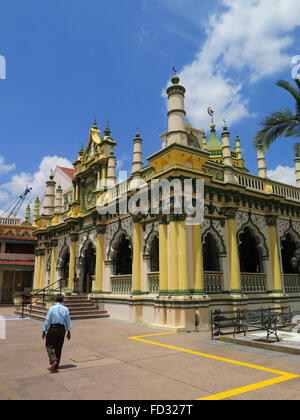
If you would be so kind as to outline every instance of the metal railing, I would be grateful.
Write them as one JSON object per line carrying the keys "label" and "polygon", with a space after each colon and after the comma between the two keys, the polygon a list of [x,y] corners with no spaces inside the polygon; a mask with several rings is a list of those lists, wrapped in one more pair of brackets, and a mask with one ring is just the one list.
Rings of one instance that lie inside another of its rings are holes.
{"label": "metal railing", "polygon": [[132,275],[119,275],[117,276],[111,276],[111,292],[114,294],[131,294],[132,290]]}
{"label": "metal railing", "polygon": [[24,311],[25,307],[29,307],[29,311],[31,316],[32,310],[32,305],[42,301],[43,307],[45,304],[47,296],[48,297],[53,294],[58,293],[62,294],[62,289],[65,288],[66,284],[66,279],[60,279],[50,284],[44,288],[34,293],[26,294],[25,293],[22,297],[22,307],[21,311],[22,315],[21,316],[23,319],[24,315]]}
{"label": "metal railing", "polygon": [[208,271],[204,272],[204,290],[205,294],[216,294],[223,293],[224,289],[224,285],[223,274],[222,272],[206,272]]}
{"label": "metal railing", "polygon": [[15,225],[20,225],[21,223],[21,219],[13,218],[5,218],[1,217],[0,220],[0,224]]}
{"label": "metal railing", "polygon": [[300,278],[299,274],[284,274],[284,287],[285,293],[300,293]]}
{"label": "metal railing", "polygon": [[267,274],[265,273],[241,273],[241,289],[242,293],[246,294],[265,293],[267,292]]}

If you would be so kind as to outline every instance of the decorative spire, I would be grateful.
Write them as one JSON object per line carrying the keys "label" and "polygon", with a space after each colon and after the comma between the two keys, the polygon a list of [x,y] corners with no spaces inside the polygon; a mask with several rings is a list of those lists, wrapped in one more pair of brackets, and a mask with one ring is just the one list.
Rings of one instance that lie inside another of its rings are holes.
{"label": "decorative spire", "polygon": [[34,208],[33,219],[35,223],[35,220],[39,217],[39,213],[40,205],[39,197],[37,196],[35,201]]}
{"label": "decorative spire", "polygon": [[53,182],[54,176],[53,170],[51,170],[49,178],[51,182],[52,180]]}
{"label": "decorative spire", "polygon": [[97,122],[96,119],[96,115],[94,118],[94,123],[92,128],[96,130],[98,130]]}
{"label": "decorative spire", "polygon": [[110,137],[111,131],[109,127],[109,123],[107,120],[107,125],[105,130],[104,131],[105,137]]}
{"label": "decorative spire", "polygon": [[300,144],[299,142],[294,145],[295,153],[295,169],[296,177],[297,187],[300,188]]}
{"label": "decorative spire", "polygon": [[175,85],[179,85],[180,79],[177,75],[177,71],[175,67],[175,66],[173,67],[174,75],[171,80],[172,84]]}
{"label": "decorative spire", "polygon": [[84,152],[83,146],[81,143],[81,148],[79,152],[79,156],[83,156]]}
{"label": "decorative spire", "polygon": [[240,138],[237,132],[236,141],[236,149],[235,147],[236,154],[238,159],[241,159],[242,157],[240,143]]}
{"label": "decorative spire", "polygon": [[223,125],[224,123],[223,128],[223,133],[227,133],[228,131],[227,122],[224,118],[223,121]]}
{"label": "decorative spire", "polygon": [[28,205],[26,209],[26,213],[25,217],[26,221],[30,223],[31,215],[31,208],[29,204]]}

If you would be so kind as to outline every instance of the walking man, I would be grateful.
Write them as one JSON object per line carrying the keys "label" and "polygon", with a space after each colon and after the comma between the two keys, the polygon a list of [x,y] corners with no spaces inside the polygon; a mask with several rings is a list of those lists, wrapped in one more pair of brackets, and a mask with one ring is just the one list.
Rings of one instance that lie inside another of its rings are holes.
{"label": "walking man", "polygon": [[47,369],[52,373],[58,370],[60,362],[62,350],[64,342],[66,330],[67,328],[67,339],[70,340],[71,338],[71,321],[69,311],[67,307],[63,306],[64,296],[62,295],[57,295],[55,305],[49,309],[46,319],[42,337],[44,340],[46,337],[46,347],[49,359],[50,367]]}

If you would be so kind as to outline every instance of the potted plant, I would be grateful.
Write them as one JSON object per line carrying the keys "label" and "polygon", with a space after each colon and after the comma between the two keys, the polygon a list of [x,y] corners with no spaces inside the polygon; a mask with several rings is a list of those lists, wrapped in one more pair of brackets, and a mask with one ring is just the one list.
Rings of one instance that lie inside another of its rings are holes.
{"label": "potted plant", "polygon": [[55,304],[56,300],[56,295],[54,294],[50,294],[47,299],[46,308],[49,309]]}
{"label": "potted plant", "polygon": [[14,306],[18,308],[19,307],[22,305],[22,293],[20,292],[14,292]]}
{"label": "potted plant", "polygon": [[72,290],[68,289],[65,290],[65,295],[67,296],[71,296],[72,294]]}

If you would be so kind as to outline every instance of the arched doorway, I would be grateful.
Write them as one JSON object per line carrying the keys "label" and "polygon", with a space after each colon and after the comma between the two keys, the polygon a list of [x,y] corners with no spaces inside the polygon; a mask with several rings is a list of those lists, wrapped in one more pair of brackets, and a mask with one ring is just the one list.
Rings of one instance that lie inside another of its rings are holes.
{"label": "arched doorway", "polygon": [[92,242],[89,242],[82,252],[79,264],[80,264],[80,280],[79,284],[80,284],[79,288],[80,293],[88,294],[92,292],[93,279],[95,275],[96,257],[96,250]]}
{"label": "arched doorway", "polygon": [[221,271],[219,255],[218,250],[218,245],[216,240],[212,234],[208,233],[205,238],[203,245],[203,265],[204,271],[211,272],[219,272]]}
{"label": "arched doorway", "polygon": [[239,236],[240,246],[239,244],[239,249],[240,269],[241,273],[264,273],[261,251],[259,247],[259,242],[252,230],[247,226]]}
{"label": "arched doorway", "polygon": [[61,265],[60,269],[60,273],[61,279],[68,279],[69,277],[69,272],[70,256],[70,252],[68,247],[67,249],[63,256]]}
{"label": "arched doorway", "polygon": [[296,274],[297,272],[297,268],[294,268],[291,262],[291,260],[294,256],[297,249],[297,245],[292,236],[290,233],[287,233],[285,237],[283,238],[281,242],[282,246],[281,249],[282,261],[283,273],[286,274]]}
{"label": "arched doorway", "polygon": [[159,239],[157,235],[155,235],[151,243],[150,252],[150,269],[151,273],[154,273],[159,272]]}
{"label": "arched doorway", "polygon": [[132,250],[130,244],[130,242],[128,238],[126,238],[125,234],[122,234],[119,239],[119,242],[116,251],[114,259],[115,261],[115,275],[125,275],[132,274]]}

